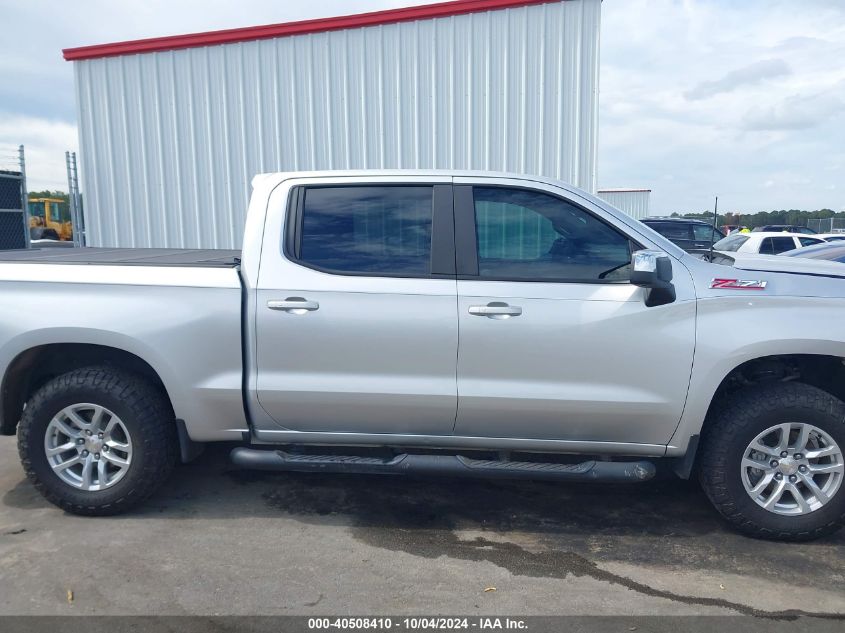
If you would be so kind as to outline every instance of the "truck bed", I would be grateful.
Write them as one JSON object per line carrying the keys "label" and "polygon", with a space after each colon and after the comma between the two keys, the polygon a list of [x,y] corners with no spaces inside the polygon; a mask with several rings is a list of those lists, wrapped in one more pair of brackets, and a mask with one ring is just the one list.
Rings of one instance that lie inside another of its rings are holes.
{"label": "truck bed", "polygon": [[135,249],[97,248],[34,248],[21,250],[0,250],[0,263],[66,264],[73,265],[144,266],[162,267],[233,268],[240,264],[241,250],[236,250],[139,248]]}

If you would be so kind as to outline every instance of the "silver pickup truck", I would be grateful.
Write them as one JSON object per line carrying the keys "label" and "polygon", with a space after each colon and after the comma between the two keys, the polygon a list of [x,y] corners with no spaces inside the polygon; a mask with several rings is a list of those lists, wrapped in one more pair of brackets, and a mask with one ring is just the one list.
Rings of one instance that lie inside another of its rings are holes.
{"label": "silver pickup truck", "polygon": [[0,253],[0,432],[17,435],[24,470],[47,499],[70,512],[97,516],[122,512],[163,486],[178,461],[189,461],[207,442],[234,442],[231,459],[242,468],[296,471],[430,474],[594,482],[639,482],[652,478],[661,464],[683,478],[696,474],[717,510],[738,529],[760,537],[800,540],[833,532],[845,519],[843,479],[845,436],[845,266],[791,258],[697,258],[597,198],[559,182],[511,175],[458,172],[382,172],[276,173],[255,177],[242,251],[67,249]]}

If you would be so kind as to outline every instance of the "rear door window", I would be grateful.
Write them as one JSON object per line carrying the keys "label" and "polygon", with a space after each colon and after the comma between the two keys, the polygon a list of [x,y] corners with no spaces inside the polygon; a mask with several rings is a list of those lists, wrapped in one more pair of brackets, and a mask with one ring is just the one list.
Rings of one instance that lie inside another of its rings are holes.
{"label": "rear door window", "polygon": [[372,275],[429,276],[431,256],[433,188],[429,186],[340,186],[336,187],[310,187],[305,190],[299,229],[300,234],[294,258],[304,265],[329,272]]}
{"label": "rear door window", "polygon": [[712,226],[700,224],[693,224],[692,227],[695,241],[714,242],[724,237],[723,235],[714,230]]}
{"label": "rear door window", "polygon": [[759,252],[762,254],[777,254],[792,250],[797,246],[793,238],[788,236],[782,237],[768,237],[763,239]]}
{"label": "rear door window", "polygon": [[652,223],[647,223],[650,227],[671,241],[689,241],[691,238],[689,225],[681,222],[656,222]]}

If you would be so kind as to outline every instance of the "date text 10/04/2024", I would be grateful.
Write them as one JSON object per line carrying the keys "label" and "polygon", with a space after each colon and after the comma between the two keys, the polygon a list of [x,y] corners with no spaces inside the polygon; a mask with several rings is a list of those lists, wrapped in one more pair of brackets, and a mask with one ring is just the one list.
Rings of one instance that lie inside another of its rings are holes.
{"label": "date text 10/04/2024", "polygon": [[337,618],[308,618],[308,630],[408,630],[524,630],[528,628],[524,620],[516,618],[482,617],[471,618],[463,617],[409,617],[398,619],[386,617],[341,617]]}

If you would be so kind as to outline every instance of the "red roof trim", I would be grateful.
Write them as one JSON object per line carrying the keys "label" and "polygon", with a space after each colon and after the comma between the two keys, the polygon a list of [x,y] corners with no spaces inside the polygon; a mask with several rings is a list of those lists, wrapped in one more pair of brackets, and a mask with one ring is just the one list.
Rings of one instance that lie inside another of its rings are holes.
{"label": "red roof trim", "polygon": [[317,19],[294,22],[146,39],[65,49],[63,53],[65,60],[71,61],[113,56],[181,49],[321,32],[459,15],[477,12],[548,3],[556,0],[459,0],[453,1],[352,15]]}

